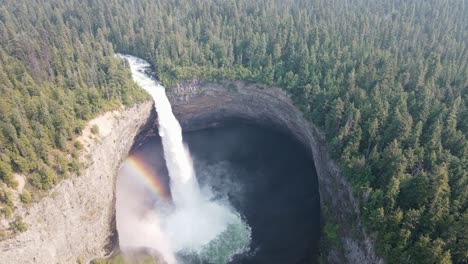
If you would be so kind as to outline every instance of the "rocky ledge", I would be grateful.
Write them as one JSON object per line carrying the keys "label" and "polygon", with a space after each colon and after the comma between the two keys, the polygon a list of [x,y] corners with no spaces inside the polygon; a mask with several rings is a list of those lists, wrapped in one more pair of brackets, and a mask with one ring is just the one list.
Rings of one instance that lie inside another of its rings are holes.
{"label": "rocky ledge", "polygon": [[184,131],[197,130],[209,127],[221,126],[226,122],[233,119],[271,127],[290,134],[310,150],[313,156],[318,177],[320,195],[322,208],[327,207],[332,220],[340,226],[341,244],[328,249],[326,258],[328,263],[382,263],[381,259],[375,256],[372,243],[364,231],[359,218],[359,207],[357,201],[353,196],[350,184],[342,175],[336,163],[329,158],[324,136],[319,129],[305,119],[300,111],[295,107],[290,99],[282,89],[238,81],[234,82],[210,83],[193,81],[183,83],[170,90],[168,95],[171,101],[174,113],[178,119]]}
{"label": "rocky ledge", "polygon": [[81,139],[85,146],[82,157],[85,162],[86,167],[80,176],[64,180],[57,186],[50,191],[49,195],[33,205],[28,209],[17,209],[28,227],[27,231],[9,239],[0,242],[0,263],[75,263],[79,261],[86,262],[95,257],[103,256],[110,241],[111,236],[114,230],[114,195],[116,174],[121,163],[126,157],[136,135],[148,121],[153,108],[153,102],[146,102],[126,110],[110,112],[92,121],[100,127],[99,135],[92,135],[85,130]]}

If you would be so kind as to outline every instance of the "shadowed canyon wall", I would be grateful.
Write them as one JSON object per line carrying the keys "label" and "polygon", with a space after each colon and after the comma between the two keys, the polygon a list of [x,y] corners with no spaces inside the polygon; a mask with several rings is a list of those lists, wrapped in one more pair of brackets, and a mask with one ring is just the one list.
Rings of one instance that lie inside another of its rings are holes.
{"label": "shadowed canyon wall", "polygon": [[297,139],[312,153],[318,177],[320,198],[323,207],[327,207],[331,219],[340,226],[339,234],[341,245],[330,248],[327,257],[328,263],[378,263],[383,262],[375,256],[372,243],[364,231],[359,218],[359,205],[352,195],[351,186],[341,174],[337,164],[329,158],[324,135],[312,124],[305,119],[300,111],[295,107],[286,93],[278,88],[267,87],[262,85],[243,82],[206,83],[193,81],[194,82],[186,82],[171,90],[169,96],[173,107],[173,111],[185,132],[218,126],[231,119],[240,119],[247,123],[259,124],[288,133]]}
{"label": "shadowed canyon wall", "polygon": [[[120,112],[112,119],[110,131],[98,141],[90,142],[89,154],[86,159],[89,166],[83,172],[82,176],[64,180],[44,198],[29,209],[20,212],[29,230],[12,238],[0,242],[0,263],[76,263],[78,258],[85,261],[105,254],[114,230],[114,194],[117,171],[132,145],[135,137],[145,125],[152,126],[155,117],[152,103],[148,102]],[[242,82],[207,83],[189,82],[170,90],[168,95],[173,105],[173,111],[185,132],[220,126],[229,119],[243,120],[243,122],[257,124],[288,133],[299,141],[312,153],[317,173],[321,204],[328,209],[329,217],[339,224],[340,244],[329,249],[327,253],[327,263],[381,263],[381,259],[375,256],[372,243],[365,233],[359,219],[359,207],[351,192],[351,186],[341,174],[337,165],[329,158],[324,137],[318,129],[303,118],[302,112],[296,109],[287,95],[280,89]]]}

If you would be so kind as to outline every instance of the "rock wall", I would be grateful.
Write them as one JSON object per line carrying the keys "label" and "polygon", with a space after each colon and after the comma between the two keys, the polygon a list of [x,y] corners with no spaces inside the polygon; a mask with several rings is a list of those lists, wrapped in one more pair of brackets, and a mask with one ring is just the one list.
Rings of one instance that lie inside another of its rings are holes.
{"label": "rock wall", "polygon": [[[99,138],[90,140],[91,135],[85,132],[82,141],[87,148],[85,158],[89,166],[83,172],[81,176],[64,180],[51,191],[49,195],[26,210],[18,210],[29,230],[5,241],[0,241],[0,263],[76,263],[78,259],[84,262],[96,257],[103,256],[115,229],[114,225],[115,177],[120,164],[127,155],[137,133],[141,131],[144,125],[151,125],[155,114],[152,102],[147,102],[132,108],[112,114],[106,118],[105,126]],[[232,119],[268,126],[289,133],[309,149],[313,155],[318,177],[320,195],[322,206],[327,206],[331,219],[340,224],[341,245],[327,249],[327,263],[383,263],[381,259],[374,254],[372,242],[365,233],[360,221],[358,204],[352,193],[350,185],[342,175],[336,163],[329,158],[324,137],[320,130],[304,118],[302,114],[293,104],[285,92],[277,88],[271,88],[261,85],[242,82],[204,83],[192,82],[183,84],[170,90],[169,97],[173,106],[173,110],[184,130],[195,130],[222,125]]]}
{"label": "rock wall", "polygon": [[195,81],[184,83],[175,88],[170,90],[170,98],[174,112],[184,130],[195,130],[222,125],[231,119],[239,119],[249,122],[268,126],[291,134],[312,152],[317,172],[322,206],[327,206],[331,218],[340,225],[341,245],[327,250],[327,263],[382,263],[381,259],[375,256],[372,243],[364,231],[359,218],[359,209],[357,201],[353,197],[350,185],[342,175],[336,163],[329,158],[324,137],[320,130],[304,118],[302,114],[293,104],[285,92],[277,88],[270,88],[257,84],[249,84],[244,82],[200,83]]}
{"label": "rock wall", "polygon": [[94,120],[101,127],[99,135],[92,135],[85,131],[81,140],[85,145],[83,157],[87,164],[81,176],[64,180],[50,191],[48,195],[28,209],[18,209],[19,213],[28,227],[28,231],[6,240],[0,242],[0,263],[77,263],[78,259],[84,262],[88,261],[92,258],[104,255],[106,246],[111,242],[110,238],[114,229],[114,204],[115,176],[122,161],[126,157],[136,135],[148,121],[153,108],[153,102],[146,102],[131,108],[120,111],[111,112]]}

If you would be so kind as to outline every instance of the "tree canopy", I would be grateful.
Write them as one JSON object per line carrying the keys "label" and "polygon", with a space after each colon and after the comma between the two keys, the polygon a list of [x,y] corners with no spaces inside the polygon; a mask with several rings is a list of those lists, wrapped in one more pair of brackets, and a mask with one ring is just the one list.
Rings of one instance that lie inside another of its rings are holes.
{"label": "tree canopy", "polygon": [[[77,173],[80,167],[77,154],[78,149],[73,145],[74,138],[80,135],[86,121],[104,111],[133,104],[147,97],[132,81],[130,73],[120,61],[114,57],[112,45],[101,34],[71,25],[67,18],[74,6],[67,3],[67,7],[60,1],[0,1],[0,164],[0,186],[16,187],[15,173],[24,174],[27,179],[26,188],[31,190],[36,194],[50,189],[62,179],[73,173]],[[0,205],[5,216],[12,208],[12,204],[2,197],[6,197],[7,188],[0,188]],[[30,192],[25,191],[24,201],[31,200]],[[17,228],[20,232],[25,228]],[[19,223],[16,219],[12,224]]]}
{"label": "tree canopy", "polygon": [[468,218],[467,206],[468,100],[467,2],[462,0],[425,0],[395,1],[371,0],[132,0],[43,1],[4,0],[0,10],[0,105],[0,179],[10,185],[14,185],[13,172],[27,173],[35,187],[46,189],[57,182],[68,169],[58,168],[56,160],[63,160],[73,150],[68,143],[79,133],[84,121],[115,103],[131,104],[142,98],[130,80],[129,72],[112,57],[114,50],[143,57],[154,65],[157,77],[169,88],[182,79],[222,80],[227,79],[255,81],[284,88],[307,118],[325,131],[332,157],[339,162],[361,204],[361,213],[367,228],[376,238],[377,251],[389,263],[464,263],[468,257],[466,230]]}

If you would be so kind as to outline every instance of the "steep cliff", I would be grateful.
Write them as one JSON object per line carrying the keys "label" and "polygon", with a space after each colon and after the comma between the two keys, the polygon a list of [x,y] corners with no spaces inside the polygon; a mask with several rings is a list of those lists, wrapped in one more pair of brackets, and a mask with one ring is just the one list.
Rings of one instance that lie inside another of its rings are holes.
{"label": "steep cliff", "polygon": [[184,130],[195,130],[222,125],[232,119],[239,119],[246,122],[264,125],[289,133],[304,145],[312,152],[317,172],[322,206],[328,208],[330,218],[340,226],[340,239],[341,245],[329,248],[327,259],[329,263],[376,263],[383,262],[374,254],[372,243],[362,228],[359,217],[359,208],[356,200],[352,194],[351,186],[341,174],[337,164],[329,158],[323,133],[312,124],[304,119],[303,115],[293,104],[285,92],[277,88],[271,88],[256,84],[250,84],[243,82],[233,82],[213,83],[187,82],[171,90],[170,96],[175,114],[179,120]]}
{"label": "steep cliff", "polygon": [[[147,102],[132,108],[100,117],[106,125],[101,127],[99,137],[92,139],[86,130],[81,140],[87,148],[82,156],[89,165],[80,176],[65,180],[52,190],[49,196],[44,198],[29,209],[20,211],[29,230],[13,238],[0,242],[0,263],[74,263],[79,259],[86,261],[105,254],[105,247],[111,242],[110,238],[115,229],[113,224],[115,176],[121,162],[126,156],[137,134],[145,124],[152,124],[154,116],[150,117],[153,103]],[[352,194],[350,185],[342,175],[336,163],[329,158],[323,134],[312,124],[304,119],[303,115],[293,104],[285,92],[279,89],[241,82],[206,83],[192,82],[178,86],[168,92],[175,114],[185,131],[195,130],[222,125],[232,119],[268,126],[290,134],[310,150],[313,155],[318,177],[320,195],[322,206],[328,208],[329,218],[340,226],[340,244],[329,248],[327,257],[328,263],[378,263],[383,262],[373,253],[373,245],[361,226],[358,205]]]}
{"label": "steep cliff", "polygon": [[91,121],[89,125],[99,125],[99,135],[90,134],[90,126],[86,128],[80,140],[86,146],[81,155],[86,167],[80,176],[64,180],[45,197],[28,209],[18,209],[28,227],[28,231],[6,240],[0,242],[0,263],[76,263],[78,259],[87,261],[94,257],[102,256],[113,232],[115,176],[122,160],[126,157],[136,135],[148,121],[153,107],[153,102],[146,102],[125,110],[110,112]]}

